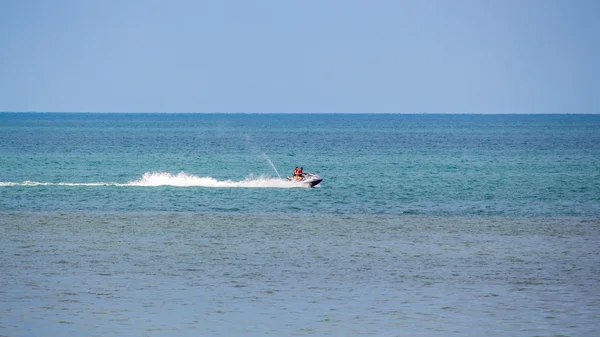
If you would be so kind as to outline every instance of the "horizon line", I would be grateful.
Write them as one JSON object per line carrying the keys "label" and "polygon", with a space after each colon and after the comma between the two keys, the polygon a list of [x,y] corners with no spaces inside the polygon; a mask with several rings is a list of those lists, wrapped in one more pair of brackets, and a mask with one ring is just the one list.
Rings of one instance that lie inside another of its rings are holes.
{"label": "horizon line", "polygon": [[306,114],[318,114],[345,115],[352,114],[357,115],[361,114],[376,115],[598,115],[600,112],[495,112],[491,113],[485,112],[238,112],[186,112],[136,111],[131,112],[121,111],[0,111],[0,113],[12,113],[16,114],[20,113],[27,114],[79,114],[258,114],[293,114],[297,115]]}

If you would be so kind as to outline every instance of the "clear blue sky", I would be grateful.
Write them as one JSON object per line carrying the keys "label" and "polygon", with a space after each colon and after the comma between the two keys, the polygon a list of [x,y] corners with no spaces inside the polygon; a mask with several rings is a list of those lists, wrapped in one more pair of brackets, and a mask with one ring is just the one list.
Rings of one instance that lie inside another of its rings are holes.
{"label": "clear blue sky", "polygon": [[0,0],[0,111],[145,112],[378,112],[569,113],[600,113],[600,0],[544,0],[334,1],[300,1],[98,0]]}

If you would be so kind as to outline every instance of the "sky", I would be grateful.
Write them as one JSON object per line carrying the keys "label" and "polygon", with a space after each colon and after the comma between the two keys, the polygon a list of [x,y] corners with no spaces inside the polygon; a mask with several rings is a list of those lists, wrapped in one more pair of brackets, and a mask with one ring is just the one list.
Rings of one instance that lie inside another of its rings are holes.
{"label": "sky", "polygon": [[600,113],[600,1],[594,0],[372,0],[238,1],[160,0],[0,0],[0,111],[73,112],[232,112],[271,113],[275,112],[342,113]]}

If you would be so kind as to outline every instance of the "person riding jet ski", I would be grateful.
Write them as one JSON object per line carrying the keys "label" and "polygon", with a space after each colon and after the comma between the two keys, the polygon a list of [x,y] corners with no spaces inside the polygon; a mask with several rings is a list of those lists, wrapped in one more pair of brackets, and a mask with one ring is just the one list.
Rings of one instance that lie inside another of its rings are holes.
{"label": "person riding jet ski", "polygon": [[297,179],[300,180],[302,179],[304,174],[303,173],[303,169],[301,166],[298,170]]}
{"label": "person riding jet ski", "polygon": [[311,187],[313,187],[317,185],[323,180],[321,177],[314,173],[310,173],[310,172],[305,174],[303,171],[303,167],[297,168],[299,167],[296,167],[293,172],[293,176],[286,178],[289,179],[287,180],[300,182],[308,185]]}
{"label": "person riding jet ski", "polygon": [[302,178],[302,169],[297,167],[296,166],[293,172],[293,175],[294,179],[299,180],[303,179]]}

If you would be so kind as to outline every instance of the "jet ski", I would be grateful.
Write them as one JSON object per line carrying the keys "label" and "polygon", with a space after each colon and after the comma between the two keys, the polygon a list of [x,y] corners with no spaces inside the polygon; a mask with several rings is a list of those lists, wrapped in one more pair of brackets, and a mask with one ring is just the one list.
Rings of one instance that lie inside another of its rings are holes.
{"label": "jet ski", "polygon": [[290,181],[309,185],[310,187],[314,187],[320,183],[323,179],[318,175],[314,173],[306,173],[304,174],[303,174],[301,179],[297,179],[293,177],[289,176],[286,178]]}

